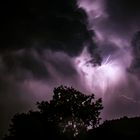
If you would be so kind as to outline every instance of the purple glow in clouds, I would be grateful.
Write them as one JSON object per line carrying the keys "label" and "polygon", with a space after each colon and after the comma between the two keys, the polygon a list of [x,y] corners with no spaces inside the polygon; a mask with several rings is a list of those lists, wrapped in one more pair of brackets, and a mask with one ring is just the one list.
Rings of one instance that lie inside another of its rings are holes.
{"label": "purple glow in clouds", "polygon": [[[100,97],[104,97],[106,92],[110,92],[113,93],[117,89],[121,82],[122,83],[126,83],[127,75],[127,70],[130,66],[132,59],[131,51],[129,42],[123,38],[119,36],[118,36],[113,32],[109,31],[108,30],[109,34],[105,31],[107,30],[103,28],[102,24],[106,23],[109,17],[110,16],[106,13],[105,8],[104,1],[102,0],[87,0],[89,1],[80,0],[79,3],[79,7],[82,7],[87,13],[89,21],[89,28],[94,30],[96,37],[93,37],[94,40],[96,40],[97,45],[100,49],[103,60],[101,66],[93,66],[93,64],[89,62],[92,59],[91,54],[89,54],[86,48],[83,51],[80,56],[76,58],[76,63],[77,69],[84,82],[86,83],[88,89],[89,89],[97,94],[101,94],[102,96]],[[109,46],[113,48],[113,46],[115,51],[111,52],[111,49],[107,47]]]}
{"label": "purple glow in clouds", "polygon": [[[101,66],[94,66],[90,61],[92,58],[91,54],[87,51],[86,46],[80,56],[75,59],[75,65],[78,72],[84,84],[89,91],[94,92],[98,96],[102,97],[104,103],[103,118],[115,118],[126,115],[130,116],[134,116],[140,113],[140,111],[136,108],[139,108],[139,102],[140,96],[139,92],[140,88],[140,82],[134,74],[128,72],[131,65],[133,59],[132,46],[131,42],[133,34],[138,30],[138,26],[134,25],[135,26],[131,25],[131,22],[128,22],[128,25],[121,27],[118,20],[118,22],[113,22],[107,10],[106,4],[107,0],[78,0],[79,7],[82,7],[86,12],[88,16],[88,26],[89,30],[94,30],[95,34],[96,35],[92,37],[98,47],[103,60]],[[127,29],[129,25],[132,28]]]}
{"label": "purple glow in clouds", "polygon": [[[76,68],[80,75],[81,79],[88,89],[89,90],[92,92],[93,92],[98,95],[99,93],[101,97],[104,98],[105,94],[106,93],[108,92],[113,93],[117,89],[120,84],[121,83],[126,82],[126,70],[129,66],[131,62],[132,61],[127,61],[126,59],[130,60],[130,58],[129,57],[125,58],[118,56],[117,55],[119,54],[111,55],[111,54],[103,59],[101,66],[97,65],[96,67],[90,60],[92,59],[86,48],[85,46],[85,48],[79,57],[76,58],[75,63]],[[128,53],[127,56],[129,56]]]}
{"label": "purple glow in clouds", "polygon": [[[23,112],[34,108],[36,101],[48,100],[52,98],[53,88],[62,85],[71,86],[82,92],[87,94],[94,93],[98,97],[102,97],[104,108],[102,112],[102,116],[103,120],[108,119],[113,119],[124,116],[140,116],[140,61],[139,57],[140,51],[140,35],[138,35],[135,48],[132,44],[132,39],[136,31],[140,29],[140,9],[134,9],[127,10],[132,7],[133,8],[133,4],[127,7],[127,4],[121,5],[122,0],[77,0],[78,6],[83,9],[75,9],[75,4],[69,9],[69,1],[63,4],[62,4],[56,0],[56,8],[54,2],[51,2],[46,9],[46,5],[42,11],[42,7],[36,9],[28,7],[27,9],[23,7],[21,12],[24,16],[20,18],[12,13],[13,17],[8,20],[9,14],[4,17],[6,23],[5,28],[2,27],[5,39],[5,43],[8,47],[4,53],[2,52],[0,56],[0,82],[1,86],[0,90],[1,116],[0,122],[2,127],[6,130],[8,126],[11,116],[18,112]],[[96,59],[96,53],[101,56],[102,60],[100,65],[94,63],[94,58]],[[31,12],[31,17],[25,19],[26,15],[27,11]],[[120,14],[118,10],[118,6],[124,12]],[[15,46],[14,50],[10,47]],[[65,6],[68,2],[68,8]],[[109,7],[110,4],[114,7]],[[13,10],[16,11],[16,6]],[[14,21],[10,22],[12,18]]]}

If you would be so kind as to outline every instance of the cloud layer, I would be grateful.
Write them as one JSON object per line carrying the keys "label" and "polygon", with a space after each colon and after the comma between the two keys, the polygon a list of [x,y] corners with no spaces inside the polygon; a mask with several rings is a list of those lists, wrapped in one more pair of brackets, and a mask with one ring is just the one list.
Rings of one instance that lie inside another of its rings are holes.
{"label": "cloud layer", "polygon": [[44,2],[40,1],[40,2],[22,0],[18,2],[13,0],[12,2],[8,0],[7,2],[3,1],[0,7],[1,23],[0,30],[1,30],[0,34],[1,38],[0,45],[0,106],[1,113],[0,122],[1,125],[0,130],[0,134],[3,134],[9,123],[10,119],[14,113],[27,110],[33,107],[36,101],[51,98],[51,92],[54,87],[62,84],[69,85],[76,87],[81,89],[78,74],[73,64],[73,57],[77,56],[82,50],[84,44],[88,44],[90,50],[96,48],[92,41],[91,35],[94,32],[87,29],[87,16],[83,9],[78,8],[77,4],[75,0],[70,0],[66,2],[65,0],[60,1],[54,0],[47,0]]}
{"label": "cloud layer", "polygon": [[102,115],[103,119],[115,118],[125,115],[133,116],[140,115],[139,106],[140,108],[140,97],[139,92],[140,83],[139,79],[140,75],[139,68],[139,42],[140,38],[138,33],[134,36],[135,32],[139,30],[139,21],[140,10],[138,6],[138,0],[85,0],[77,0],[79,1],[71,0],[67,1],[48,0],[44,3],[29,2],[24,0],[17,3],[13,1],[2,2],[0,10],[1,10],[1,14],[2,22],[0,27],[1,31],[0,54],[0,108],[1,112],[0,123],[1,124],[0,131],[2,135],[7,128],[10,119],[14,113],[28,110],[34,107],[35,102],[38,101],[51,98],[53,88],[62,84],[71,86],[87,93],[94,92],[99,97],[103,97],[104,109]]}

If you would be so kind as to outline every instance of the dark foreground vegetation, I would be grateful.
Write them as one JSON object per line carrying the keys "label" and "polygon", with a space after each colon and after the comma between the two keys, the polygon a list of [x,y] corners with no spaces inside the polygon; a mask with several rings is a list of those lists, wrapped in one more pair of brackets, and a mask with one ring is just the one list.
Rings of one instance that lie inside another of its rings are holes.
{"label": "dark foreground vegetation", "polygon": [[128,139],[135,140],[140,139],[140,117],[131,118],[125,117],[122,118],[114,120],[106,121],[101,125],[97,128],[93,130],[89,131],[87,136],[88,140],[99,139],[103,138],[111,140],[119,140],[123,139],[123,140],[125,139],[130,140]]}
{"label": "dark foreground vegetation", "polygon": [[86,95],[72,88],[61,86],[54,89],[54,93],[53,97],[51,101],[44,101],[37,103],[38,111],[30,111],[26,113],[16,114],[11,121],[8,134],[4,138],[4,140],[27,140],[31,139],[46,140],[54,140],[58,139],[63,140],[85,140],[102,139],[100,138],[109,139],[135,139],[140,138],[140,118],[130,118],[124,117],[120,119],[116,120],[106,121],[100,126],[100,112],[103,108],[101,99],[95,99],[94,94]]}

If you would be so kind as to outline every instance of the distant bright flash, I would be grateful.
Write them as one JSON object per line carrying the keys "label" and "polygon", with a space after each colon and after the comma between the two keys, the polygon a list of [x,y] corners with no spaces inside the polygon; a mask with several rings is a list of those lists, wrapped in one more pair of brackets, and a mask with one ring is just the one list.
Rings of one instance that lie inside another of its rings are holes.
{"label": "distant bright flash", "polygon": [[107,90],[111,90],[122,80],[123,76],[123,71],[122,67],[119,62],[120,61],[114,60],[112,59],[110,54],[107,58],[106,57],[103,61],[101,65],[102,66],[94,66],[94,64],[89,60],[91,60],[91,56],[90,55],[86,49],[84,49],[84,50],[80,56],[76,58],[76,63],[77,69],[81,76],[82,80],[83,83],[87,85],[87,86],[92,92],[104,94]]}

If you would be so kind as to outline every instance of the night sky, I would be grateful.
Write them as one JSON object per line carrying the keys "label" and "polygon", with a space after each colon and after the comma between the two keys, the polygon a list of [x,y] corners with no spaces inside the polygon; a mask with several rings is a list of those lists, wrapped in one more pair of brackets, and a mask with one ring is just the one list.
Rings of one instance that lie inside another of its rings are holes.
{"label": "night sky", "polygon": [[103,120],[116,118],[124,116],[140,116],[140,33],[140,7],[139,0],[56,0],[36,1],[22,0],[18,1],[12,0],[8,0],[0,2],[0,15],[1,19],[0,26],[0,107],[0,139],[8,128],[10,120],[15,113],[27,111],[30,109],[35,109],[35,103],[38,101],[47,100],[51,99],[53,88],[62,85],[71,86],[87,94],[94,93],[98,97],[102,97],[104,108],[101,115]]}

